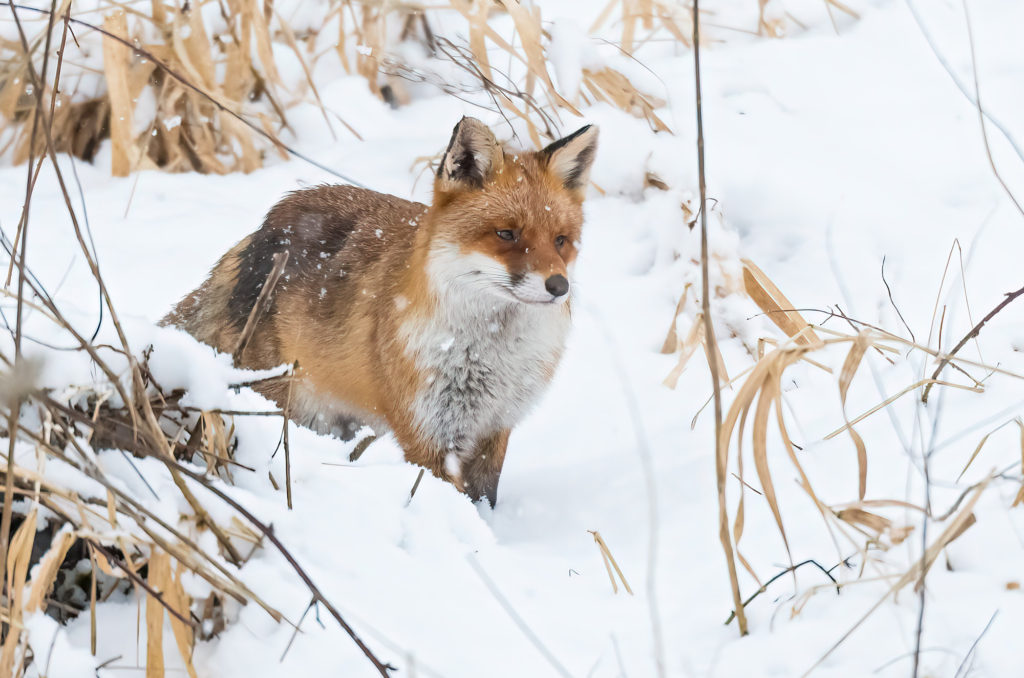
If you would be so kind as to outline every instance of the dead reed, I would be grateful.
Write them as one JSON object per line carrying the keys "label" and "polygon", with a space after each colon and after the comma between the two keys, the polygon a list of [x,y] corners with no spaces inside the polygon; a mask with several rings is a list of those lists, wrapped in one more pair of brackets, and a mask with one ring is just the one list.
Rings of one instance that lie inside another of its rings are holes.
{"label": "dead reed", "polygon": [[[233,459],[234,431],[230,415],[181,406],[182,391],[164,392],[153,379],[145,359],[123,354],[131,376],[131,389],[123,391],[119,380],[61,395],[36,387],[11,356],[0,354],[6,369],[0,375],[5,405],[16,427],[5,432],[31,463],[15,462],[10,452],[4,506],[10,508],[18,498],[29,508],[17,511],[5,569],[7,596],[0,612],[4,624],[0,661],[1,675],[17,676],[46,648],[35,648],[23,632],[23,619],[36,611],[61,606],[63,617],[90,614],[95,651],[96,604],[118,590],[135,589],[146,601],[147,671],[157,671],[163,665],[162,631],[164,611],[168,614],[181,658],[190,675],[196,675],[190,660],[196,638],[207,638],[224,628],[223,610],[226,600],[259,605],[277,622],[285,618],[238,578],[238,570],[260,547],[279,549],[310,589],[362,647],[384,676],[387,672],[327,601],[272,531],[216,486],[233,483],[233,474],[245,468]],[[123,489],[123,481],[110,477],[96,459],[97,449],[120,449],[131,466],[137,458],[160,461],[190,510],[172,525]],[[52,591],[57,579],[70,580],[79,560],[87,557],[95,573],[89,581],[88,606],[81,609],[61,602]],[[42,471],[43,460],[64,465],[103,488],[102,495],[81,489],[82,483],[57,482]],[[196,494],[202,486],[236,511],[229,524],[220,524]],[[205,599],[191,599],[181,587],[181,577],[187,570],[208,582],[211,592]],[[66,323],[42,290],[32,289],[41,295],[54,323]],[[48,532],[36,532],[41,509],[50,513]],[[201,545],[204,533],[211,533],[220,547],[214,552]],[[99,358],[100,370],[121,370]]]}
{"label": "dead reed", "polygon": [[[44,101],[47,62],[45,58],[40,72],[28,61],[26,71],[36,103],[30,109],[32,137],[43,141],[37,165],[35,145],[30,143],[23,213],[13,240],[2,233],[2,242],[17,275],[17,292],[4,291],[18,305],[12,335],[13,350],[0,349],[0,409],[5,411],[7,446],[4,474],[0,624],[0,676],[21,676],[32,662],[46,656],[47,648],[35,646],[23,622],[40,609],[67,615],[90,614],[94,650],[97,635],[96,604],[118,590],[134,589],[146,602],[147,676],[163,676],[162,626],[166,611],[182,662],[190,675],[196,675],[190,659],[195,640],[218,632],[224,627],[223,611],[226,600],[259,605],[276,621],[285,618],[238,578],[238,570],[259,547],[278,550],[310,592],[361,649],[380,675],[387,676],[390,668],[373,654],[268,526],[221,489],[243,466],[233,459],[234,431],[230,414],[182,406],[182,392],[162,389],[148,368],[148,353],[132,350],[109,297],[100,269],[84,235],[56,155],[58,147],[51,108]],[[78,331],[25,262],[32,229],[28,214],[40,165],[49,159],[83,255],[102,294],[103,307],[117,335],[116,346],[99,346]],[[100,376],[95,385],[58,393],[35,385],[36,366],[22,355],[23,308],[29,306],[74,344],[65,349],[82,354]],[[98,463],[97,449],[118,449],[148,492],[155,493],[138,465],[155,463],[187,508],[174,525],[156,513]],[[70,604],[54,591],[55,581],[72,582],[74,567],[84,558],[90,565],[86,606]],[[180,581],[186,570],[208,582],[211,591],[203,600],[190,599]],[[55,476],[44,472],[47,464],[63,466],[68,472]],[[225,523],[223,509],[216,510],[210,501],[226,504],[232,517]],[[45,512],[49,531],[36,530]],[[18,23],[22,44],[28,45],[27,35]],[[217,547],[202,545],[208,534]],[[50,31],[57,14],[49,13]]]}
{"label": "dead reed", "polygon": [[[45,95],[53,100],[53,123],[58,152],[67,152],[91,161],[103,140],[112,140],[112,174],[123,177],[133,170],[158,167],[171,171],[193,170],[207,172],[251,171],[261,165],[266,148],[239,116],[248,113],[252,123],[273,134],[287,125],[283,103],[279,101],[281,81],[273,57],[266,9],[245,0],[227,0],[220,10],[233,19],[224,22],[223,30],[210,32],[203,18],[207,1],[178,7],[153,2],[149,13],[114,5],[103,11],[70,18],[85,30],[67,46],[65,87],[57,88],[45,81]],[[34,17],[31,24],[36,29],[23,46],[0,45],[0,82],[5,95],[0,102],[0,122],[14,128],[7,141],[16,164],[42,152],[42,141],[29,135],[19,123],[32,118],[36,100],[27,81],[28,62],[39,63],[54,22]],[[52,9],[64,18],[70,16],[72,3],[66,1]],[[102,56],[102,70],[97,73],[93,65],[97,50]],[[31,8],[22,8],[27,18]]]}
{"label": "dead reed", "polygon": [[[296,154],[278,138],[283,132],[296,133],[289,122],[288,109],[306,99],[318,104],[329,129],[336,120],[358,137],[340,112],[325,109],[314,73],[321,60],[334,58],[348,72],[363,75],[371,91],[394,106],[410,101],[404,83],[410,80],[431,82],[454,94],[460,89],[484,94],[482,106],[523,121],[534,146],[560,136],[559,111],[579,116],[578,106],[603,101],[648,120],[654,130],[669,131],[655,111],[665,102],[637,88],[624,73],[611,66],[583,70],[580,91],[570,97],[560,92],[549,72],[550,35],[537,6],[526,7],[515,0],[454,0],[441,6],[410,2],[328,0],[323,3],[322,24],[295,30],[272,3],[255,0],[201,0],[176,6],[157,2],[142,10],[116,4],[74,15],[70,0],[62,0],[49,10],[20,6],[26,37],[24,43],[0,41],[0,152],[18,163],[43,155],[45,142],[31,132],[36,102],[28,72],[29,63],[37,70],[54,51],[55,34],[67,34],[68,23],[79,29],[57,50],[64,67],[63,87],[54,87],[55,78],[40,82],[53,125],[56,150],[92,161],[105,140],[111,141],[111,173],[120,177],[145,168],[222,173],[260,168],[269,153]],[[406,63],[400,46],[406,42],[419,43],[436,62],[453,63],[466,78],[453,86],[428,65]],[[435,33],[431,27],[434,15],[460,16],[469,40],[456,42]],[[508,42],[488,22],[502,13],[513,18],[518,41]],[[285,51],[298,63],[302,77],[282,77],[277,61]],[[665,5],[656,2],[649,7],[665,25],[676,26]],[[515,76],[492,65],[497,54],[508,59]],[[221,21],[210,21],[214,7]],[[14,12],[17,3],[3,2]]]}
{"label": "dead reed", "polygon": [[[986,321],[1016,298],[1017,292],[1011,293],[950,352],[942,352],[878,327],[866,325],[835,311],[831,315],[862,329],[842,333],[822,326],[811,326],[769,278],[751,261],[743,260],[743,293],[788,337],[782,341],[763,339],[758,342],[755,363],[733,379],[720,382],[735,390],[718,435],[717,451],[720,475],[732,467],[739,482],[740,497],[727,521],[727,545],[756,583],[762,581],[751,562],[741,552],[747,506],[744,498],[747,488],[762,496],[788,553],[789,544],[776,489],[776,475],[769,466],[768,437],[777,436],[796,476],[798,485],[808,497],[834,540],[838,536],[859,553],[862,568],[872,550],[886,550],[904,542],[916,527],[896,522],[879,512],[888,508],[912,509],[941,530],[923,545],[922,555],[909,570],[895,575],[891,588],[873,609],[912,582],[920,592],[926,575],[943,549],[977,522],[972,510],[985,489],[1004,483],[1015,485],[1013,506],[1024,501],[1024,488],[1019,479],[999,473],[964,488],[960,498],[945,513],[935,513],[926,503],[918,505],[901,498],[869,498],[867,484],[869,449],[854,427],[908,394],[921,396],[934,386],[977,393],[985,388],[973,378],[967,384],[936,379],[945,365],[981,369],[1003,378],[1024,379],[1024,375],[957,356],[958,347],[977,334]],[[843,503],[827,503],[819,496],[790,435],[783,411],[782,385],[787,368],[802,362],[833,376],[846,423],[823,438],[827,440],[845,433],[850,439],[857,464],[856,495]],[[858,415],[850,417],[845,414],[846,395],[869,351],[897,359],[908,351],[923,352],[937,364],[936,373],[909,384]],[[672,388],[698,345],[704,344],[709,365],[714,367],[722,358],[713,359],[702,332],[704,315],[698,313],[690,331],[681,339],[673,323],[665,342],[666,351],[679,353],[679,363],[665,381]],[[744,477],[745,460],[749,454],[760,490],[750,485]],[[963,467],[968,468],[994,431],[984,435]],[[739,592],[739,577],[730,572],[732,590]],[[831,367],[837,349],[842,351],[838,369]],[[683,292],[677,316],[687,304],[687,291]],[[796,612],[806,600],[800,598],[793,608]],[[733,505],[721,497],[724,510]],[[743,449],[748,438],[751,444],[749,453]],[[1020,457],[1024,460],[1024,437]],[[756,594],[738,606],[744,607]]]}

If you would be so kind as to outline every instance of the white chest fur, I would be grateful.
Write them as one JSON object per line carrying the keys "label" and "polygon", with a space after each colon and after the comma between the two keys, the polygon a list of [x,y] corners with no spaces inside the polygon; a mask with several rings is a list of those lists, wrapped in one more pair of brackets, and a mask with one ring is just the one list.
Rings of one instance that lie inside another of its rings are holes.
{"label": "white chest fur", "polygon": [[537,399],[546,385],[563,348],[570,324],[568,306],[551,304],[526,304],[502,299],[476,285],[451,285],[438,288],[438,309],[426,320],[406,323],[402,328],[406,347],[423,376],[414,403],[414,416],[420,431],[442,449],[456,453],[469,452],[481,437],[514,426]]}

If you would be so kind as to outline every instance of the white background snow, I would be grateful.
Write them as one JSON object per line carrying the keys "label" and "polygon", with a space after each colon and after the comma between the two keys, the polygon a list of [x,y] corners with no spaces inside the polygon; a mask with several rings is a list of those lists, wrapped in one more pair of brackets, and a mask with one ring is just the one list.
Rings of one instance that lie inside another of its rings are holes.
{"label": "white background snow", "polygon": [[[677,359],[658,353],[684,285],[699,282],[699,232],[687,228],[679,203],[693,198],[697,186],[692,53],[664,40],[636,51],[644,66],[615,61],[669,104],[658,112],[676,135],[653,134],[646,123],[603,105],[586,108],[584,120],[562,114],[565,134],[590,121],[602,127],[589,198],[569,349],[548,394],[512,436],[496,510],[478,506],[428,474],[410,503],[416,472],[389,437],[374,443],[355,465],[346,461],[351,445],[292,427],[293,511],[267,478],[284,476],[282,454],[271,459],[282,425],[277,418],[237,417],[238,460],[257,472],[238,472],[232,495],[267,521],[376,653],[406,676],[509,677],[560,675],[490,592],[482,571],[569,676],[800,676],[853,627],[920,554],[920,513],[887,510],[893,521],[917,527],[903,546],[872,554],[862,579],[837,593],[813,566],[778,580],[749,606],[750,636],[723,624],[732,606],[718,535],[710,407],[689,424],[711,392],[706,363],[698,351],[674,391],[661,384]],[[836,31],[822,2],[785,3],[809,27],[774,41],[720,28],[703,56],[708,191],[724,219],[711,218],[713,253],[733,272],[740,257],[752,258],[800,308],[833,308],[907,336],[879,275],[883,259],[893,297],[919,341],[938,345],[937,296],[946,307],[941,346],[950,348],[975,322],[1024,280],[1024,221],[992,175],[976,111],[943,69],[903,1],[862,2],[857,22],[836,11]],[[193,403],[251,410],[271,406],[251,391],[230,392],[230,360],[155,322],[288,191],[334,178],[300,161],[274,161],[251,175],[142,174],[110,179],[108,145],[92,166],[77,162],[102,271],[137,351],[152,343],[154,374],[164,387],[188,386]],[[1020,676],[1024,594],[1006,587],[1024,577],[1024,519],[1010,504],[1019,484],[998,480],[975,509],[979,521],[943,554],[927,579],[921,675]],[[932,448],[933,510],[943,513],[966,486],[998,468],[1020,478],[1020,430],[1011,424],[993,435],[959,485],[954,481],[984,434],[1024,412],[1024,381],[993,376],[982,395],[936,389],[928,408],[916,408],[912,394],[857,426],[869,449],[868,497],[925,501],[919,454]],[[421,86],[410,105],[393,110],[370,95],[361,77],[318,72],[322,100],[364,136],[361,142],[340,128],[333,141],[316,106],[302,103],[290,112],[296,147],[374,189],[427,202],[431,181],[412,161],[439,152],[460,115],[478,115],[508,139],[500,118]],[[230,625],[217,639],[197,645],[194,661],[201,676],[372,676],[375,671],[328,615],[310,613],[283,660],[292,629],[252,605],[229,608]],[[826,503],[856,500],[856,458],[849,438],[821,439],[843,423],[835,378],[799,365],[785,375],[786,416],[803,462]],[[967,0],[975,36],[982,103],[1019,139],[1024,138],[1023,4],[1004,0]],[[45,168],[32,204],[29,263],[84,331],[96,322],[97,294],[73,237],[53,173]],[[868,617],[811,675],[837,677],[910,675],[919,598],[908,588]],[[99,607],[99,651],[90,657],[88,614],[70,623],[52,646],[49,676],[93,675],[93,666],[120,656],[98,676],[143,675],[145,641],[136,598],[114,598]],[[847,556],[854,567],[833,571],[843,581],[854,581],[863,562],[852,543],[834,545],[777,439],[768,448],[794,560],[815,559],[828,569]],[[617,58],[613,47],[579,38],[604,3],[543,2],[544,18],[555,21],[557,83],[571,91],[576,85],[573,59]],[[846,410],[858,414],[931,371],[918,352],[889,363],[871,353],[854,383]],[[240,577],[295,623],[309,602],[308,592],[280,556],[266,549],[241,568]],[[717,299],[719,334],[730,375],[753,363],[738,337],[780,336],[747,299]],[[970,91],[974,84],[961,3],[920,3],[919,10],[941,53]],[[764,500],[748,490],[743,553],[764,581],[789,563]],[[978,343],[984,362],[1024,374],[1023,300],[986,325]],[[45,358],[47,385],[87,384],[100,377],[76,357],[29,343],[25,352]],[[24,196],[24,167],[0,166],[0,225],[13,234]],[[1024,197],[1024,163],[998,131],[988,127],[993,159],[1009,187]],[[614,594],[590,530],[601,532],[634,592]],[[707,4],[720,24],[755,28],[756,2]],[[142,464],[158,495],[177,496],[157,465]],[[67,344],[33,316],[32,337]],[[957,257],[941,283],[953,241],[963,246],[963,277]],[[124,465],[119,453],[102,451],[99,459],[113,472]],[[642,188],[646,170],[661,176],[670,189]],[[37,618],[29,632],[48,639],[54,623]],[[678,323],[686,333],[698,307],[693,298]],[[144,487],[125,469],[123,481],[145,498]],[[994,621],[962,668],[970,648],[994,614]],[[157,509],[174,518],[181,508],[169,501]],[[741,571],[744,596],[758,585]],[[843,354],[823,357],[838,371]],[[176,662],[168,626],[167,661]],[[962,355],[980,359],[973,344]]]}

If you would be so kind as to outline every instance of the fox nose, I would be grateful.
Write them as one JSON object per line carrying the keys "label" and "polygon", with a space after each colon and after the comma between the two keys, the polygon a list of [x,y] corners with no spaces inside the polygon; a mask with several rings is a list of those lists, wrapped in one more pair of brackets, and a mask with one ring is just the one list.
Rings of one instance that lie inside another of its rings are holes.
{"label": "fox nose", "polygon": [[565,276],[559,274],[555,274],[546,279],[545,283],[545,287],[548,292],[555,297],[559,297],[565,295],[569,289],[569,283]]}

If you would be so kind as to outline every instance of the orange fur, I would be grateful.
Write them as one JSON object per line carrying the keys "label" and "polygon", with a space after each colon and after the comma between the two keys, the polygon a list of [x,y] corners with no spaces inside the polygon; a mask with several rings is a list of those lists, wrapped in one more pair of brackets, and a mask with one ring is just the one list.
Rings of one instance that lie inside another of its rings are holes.
{"label": "orange fur", "polygon": [[[483,124],[466,117],[456,127],[435,181],[433,205],[429,207],[390,196],[345,186],[323,186],[293,193],[270,210],[262,228],[244,239],[221,259],[206,282],[182,301],[162,322],[180,327],[222,351],[232,352],[275,253],[287,249],[291,254],[268,313],[262,317],[243,357],[246,367],[266,368],[285,363],[298,365],[289,405],[298,422],[348,437],[359,423],[392,430],[410,462],[421,464],[475,498],[487,497],[493,505],[510,430],[554,374],[568,327],[571,266],[577,254],[583,219],[581,204],[596,143],[596,128],[585,128],[539,152],[515,154],[502,148]],[[289,391],[287,380],[271,380],[257,388],[284,406]]]}

